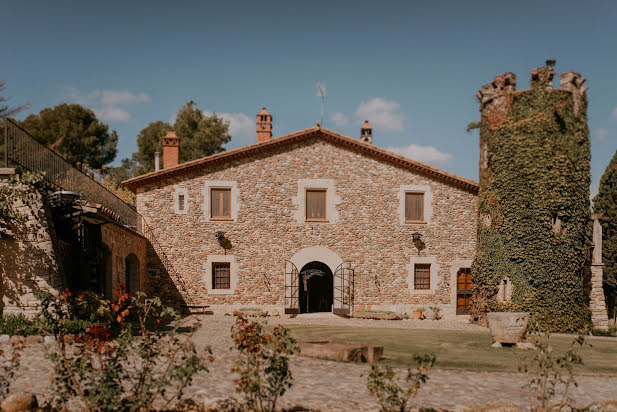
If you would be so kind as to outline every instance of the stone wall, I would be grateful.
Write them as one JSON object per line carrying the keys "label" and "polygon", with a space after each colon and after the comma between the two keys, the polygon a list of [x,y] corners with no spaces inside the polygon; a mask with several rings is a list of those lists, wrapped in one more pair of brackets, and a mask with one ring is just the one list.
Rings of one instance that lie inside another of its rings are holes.
{"label": "stone wall", "polygon": [[[25,223],[15,225],[12,229],[12,238],[0,239],[0,312],[5,314],[12,313],[21,313],[30,314],[36,311],[39,301],[36,296],[37,290],[48,290],[54,293],[59,292],[62,288],[62,281],[55,256],[53,239],[54,233],[49,204],[42,195],[38,194],[35,202],[28,206],[20,202],[12,205],[18,212],[27,217]],[[7,175],[3,174],[0,178],[0,184],[7,184],[5,179]]]}
{"label": "stone wall", "polygon": [[146,286],[146,273],[147,263],[146,256],[147,240],[144,238],[118,225],[109,223],[102,226],[101,231],[102,241],[111,253],[111,260],[112,266],[111,291],[115,290],[119,284],[127,284],[125,259],[131,254],[135,255],[139,262],[140,290],[144,290]]}
{"label": "stone wall", "polygon": [[[213,309],[226,311],[237,307],[258,306],[282,310],[284,303],[284,274],[285,262],[304,249],[317,246],[328,249],[342,261],[350,262],[355,270],[355,308],[408,312],[419,306],[439,305],[447,315],[456,313],[451,287],[456,273],[454,262],[470,262],[474,256],[476,237],[476,195],[463,189],[319,139],[313,139],[229,162],[150,184],[137,189],[137,207],[152,227],[167,256],[188,285],[195,303],[210,305]],[[335,208],[336,222],[298,222],[299,186],[308,179],[331,182],[327,189],[337,200],[327,206]],[[238,280],[234,294],[209,294],[206,286],[204,265],[210,255],[233,255],[238,266]],[[208,209],[206,190],[213,182],[226,182],[237,189],[237,218],[230,221],[211,221],[204,211]],[[426,224],[405,224],[400,221],[401,187],[427,187],[431,218]],[[410,269],[419,257],[435,261],[437,270],[433,293],[412,294]],[[186,190],[187,213],[179,214],[173,210],[178,187]],[[215,231],[223,231],[230,244],[224,250],[215,237]],[[422,233],[422,245],[420,251],[412,241],[413,232]],[[156,271],[156,266],[149,261],[149,267]]]}

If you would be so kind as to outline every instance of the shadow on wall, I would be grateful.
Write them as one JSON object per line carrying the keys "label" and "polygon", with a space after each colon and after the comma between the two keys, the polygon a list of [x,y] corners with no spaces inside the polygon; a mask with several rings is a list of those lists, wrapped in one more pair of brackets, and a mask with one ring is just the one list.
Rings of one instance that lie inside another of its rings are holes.
{"label": "shadow on wall", "polygon": [[21,211],[27,215],[27,220],[25,224],[16,225],[12,227],[12,237],[0,239],[0,291],[2,299],[0,301],[0,312],[4,313],[27,312],[34,312],[38,304],[37,291],[42,290],[59,291],[62,287],[54,251],[49,223],[49,215],[43,205],[43,201],[36,202],[30,207],[20,207]]}
{"label": "shadow on wall", "polygon": [[148,241],[146,255],[146,282],[145,293],[149,296],[156,296],[160,297],[164,304],[172,307],[181,312],[186,308],[187,303],[173,280],[156,252]]}

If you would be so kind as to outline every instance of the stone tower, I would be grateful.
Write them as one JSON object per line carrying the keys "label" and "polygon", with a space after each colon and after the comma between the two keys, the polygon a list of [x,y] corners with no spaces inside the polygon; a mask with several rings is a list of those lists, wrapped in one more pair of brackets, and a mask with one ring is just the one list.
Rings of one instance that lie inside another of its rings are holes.
{"label": "stone tower", "polygon": [[[477,253],[472,270],[474,289],[472,314],[481,319],[487,311],[529,311],[534,313],[541,324],[550,330],[577,330],[588,325],[590,315],[585,277],[591,230],[589,197],[590,175],[590,146],[586,114],[587,105],[585,80],[576,72],[567,72],[561,75],[559,90],[553,88],[553,67],[540,67],[531,72],[531,89],[516,91],[516,75],[509,72],[496,77],[492,83],[483,86],[477,94],[480,104],[480,179]],[[505,284],[510,289],[507,300],[499,299],[499,291]]]}
{"label": "stone tower", "polygon": [[257,115],[257,141],[262,142],[270,140],[272,136],[272,116],[264,106],[261,111]]}

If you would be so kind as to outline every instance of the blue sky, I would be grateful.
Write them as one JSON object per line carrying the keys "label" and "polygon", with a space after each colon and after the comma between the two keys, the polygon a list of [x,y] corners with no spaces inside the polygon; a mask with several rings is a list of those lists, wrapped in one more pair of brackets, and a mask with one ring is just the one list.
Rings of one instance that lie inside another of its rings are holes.
{"label": "blue sky", "polygon": [[374,127],[374,143],[466,177],[478,178],[478,135],[465,132],[468,123],[480,119],[474,93],[496,75],[512,70],[517,76],[517,88],[528,88],[531,68],[542,66],[547,58],[557,59],[556,72],[575,70],[587,77],[594,185],[617,149],[617,2],[611,1],[430,2],[358,1],[205,2],[173,1],[156,2],[12,1],[2,0],[0,78],[7,80],[7,92],[13,104],[31,104],[19,117],[64,102],[79,102],[95,110],[100,118],[120,134],[118,161],[136,150],[136,134],[151,121],[169,121],[183,104],[193,99],[201,109],[221,114],[231,121],[232,148],[255,141],[255,114],[265,105],[274,116],[275,136],[311,126],[320,118],[320,103],[315,87],[317,80],[327,87],[324,126],[357,138],[363,119],[368,118]]}

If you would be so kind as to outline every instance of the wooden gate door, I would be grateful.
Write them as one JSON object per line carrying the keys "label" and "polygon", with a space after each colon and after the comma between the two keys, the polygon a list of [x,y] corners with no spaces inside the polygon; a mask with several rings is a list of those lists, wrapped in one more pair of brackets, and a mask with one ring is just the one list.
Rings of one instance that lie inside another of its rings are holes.
{"label": "wooden gate door", "polygon": [[471,306],[472,285],[471,278],[471,268],[462,268],[458,271],[457,278],[457,298],[456,315],[464,315],[469,314]]}
{"label": "wooden gate door", "polygon": [[285,293],[285,314],[299,314],[299,275],[297,267],[291,261],[285,261],[285,285],[284,289]]}

